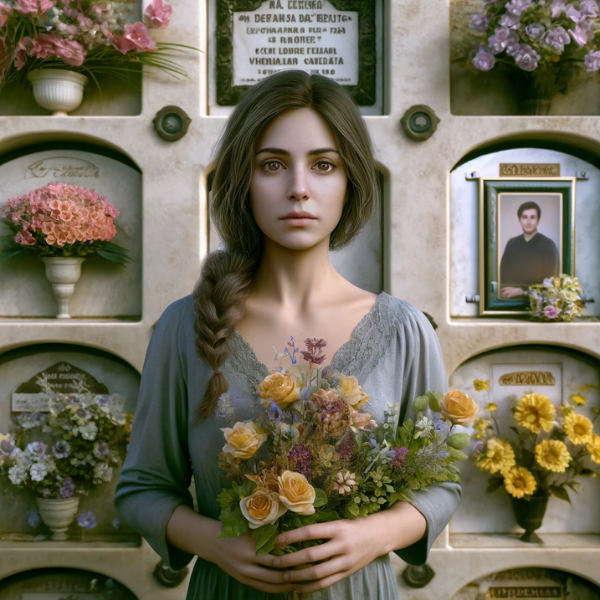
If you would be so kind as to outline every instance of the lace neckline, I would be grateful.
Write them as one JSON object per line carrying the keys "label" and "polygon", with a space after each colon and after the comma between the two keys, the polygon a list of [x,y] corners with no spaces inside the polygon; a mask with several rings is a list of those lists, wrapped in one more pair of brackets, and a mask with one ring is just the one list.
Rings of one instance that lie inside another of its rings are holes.
{"label": "lace neckline", "polygon": [[[329,364],[324,367],[328,370],[339,371],[347,371],[353,364],[356,358],[366,358],[361,356],[360,348],[368,338],[378,337],[383,334],[382,328],[381,307],[386,296],[385,291],[378,294],[374,304],[353,329],[349,340],[344,343],[335,353]],[[239,376],[245,381],[249,391],[255,392],[259,383],[269,374],[269,368],[259,360],[253,348],[238,331],[234,328],[232,339],[232,348],[227,360],[233,368],[228,377],[241,383]],[[365,367],[375,365],[367,365],[363,362],[361,371],[365,371]]]}

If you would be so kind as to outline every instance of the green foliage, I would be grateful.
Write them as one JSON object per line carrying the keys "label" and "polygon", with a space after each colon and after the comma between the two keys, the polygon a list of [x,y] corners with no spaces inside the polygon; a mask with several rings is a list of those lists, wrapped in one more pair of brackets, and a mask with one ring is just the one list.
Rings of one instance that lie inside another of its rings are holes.
{"label": "green foliage", "polygon": [[222,509],[220,514],[219,519],[223,524],[221,533],[218,535],[218,539],[240,536],[249,530],[248,522],[243,515],[238,504],[233,510],[227,509]]}
{"label": "green foliage", "polygon": [[327,496],[323,490],[316,488],[315,487],[315,491],[316,497],[313,506],[316,508],[321,507],[326,505],[328,500]]}
{"label": "green foliage", "polygon": [[468,457],[466,454],[459,450],[457,450],[449,446],[448,451],[453,461],[462,461],[467,459]]}
{"label": "green foliage", "polygon": [[429,403],[429,399],[427,395],[423,395],[418,397],[413,401],[413,407],[416,412],[420,412],[426,409]]}
{"label": "green foliage", "polygon": [[471,438],[469,434],[465,433],[456,433],[449,436],[446,440],[446,444],[450,447],[457,450],[461,450],[469,446],[471,442]]}
{"label": "green foliage", "polygon": [[435,391],[431,391],[427,393],[429,401],[429,406],[432,411],[437,413],[441,412],[441,407],[440,403],[444,395],[440,392]]}
{"label": "green foliage", "polygon": [[278,528],[277,524],[267,524],[255,529],[251,530],[251,534],[256,541],[256,555],[267,554],[271,552],[274,549],[276,540],[278,533]]}
{"label": "green foliage", "polygon": [[551,485],[549,489],[551,494],[562,500],[563,500],[571,504],[571,501],[567,491],[564,487],[559,486]]}
{"label": "green foliage", "polygon": [[396,439],[398,446],[408,447],[413,438],[414,434],[414,423],[411,419],[407,419],[398,429]]}

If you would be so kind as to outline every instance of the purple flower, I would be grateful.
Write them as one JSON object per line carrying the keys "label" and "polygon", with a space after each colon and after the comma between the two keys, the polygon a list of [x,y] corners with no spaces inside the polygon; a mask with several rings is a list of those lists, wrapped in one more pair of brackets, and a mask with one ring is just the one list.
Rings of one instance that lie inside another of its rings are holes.
{"label": "purple flower", "polygon": [[435,432],[441,434],[444,438],[449,436],[450,432],[451,426],[449,422],[442,419],[438,419],[433,423]]}
{"label": "purple flower", "polygon": [[520,17],[510,13],[506,13],[500,18],[499,25],[506,28],[510,29],[517,29],[520,25]]}
{"label": "purple flower", "polygon": [[584,62],[586,71],[591,72],[598,71],[600,68],[600,51],[591,51],[584,57]]}
{"label": "purple flower", "polygon": [[524,11],[533,6],[532,0],[512,0],[506,4],[506,8],[508,12],[516,16],[520,16]]}
{"label": "purple flower", "polygon": [[31,443],[27,445],[27,450],[33,455],[37,458],[43,458],[46,452],[47,448],[46,444],[42,442],[36,442]]}
{"label": "purple flower", "polygon": [[63,484],[59,491],[62,497],[65,498],[72,497],[75,492],[75,485],[72,478],[68,477],[63,480]]}
{"label": "purple flower", "polygon": [[310,452],[306,447],[301,444],[294,445],[288,454],[288,458],[291,470],[303,474],[309,481],[312,477],[312,457]]}
{"label": "purple flower", "polygon": [[516,34],[505,27],[495,28],[494,34],[489,37],[488,42],[490,50],[495,54],[498,54],[505,50],[507,43],[507,41],[511,33]]}
{"label": "purple flower", "polygon": [[34,528],[38,526],[41,521],[41,519],[39,513],[35,511],[33,511],[29,513],[28,520],[29,525]]}
{"label": "purple flower", "polygon": [[277,405],[275,401],[271,401],[271,406],[269,409],[267,413],[269,419],[273,421],[280,420],[282,416],[283,413],[281,408]]}
{"label": "purple flower", "polygon": [[480,48],[476,55],[472,58],[472,64],[478,69],[482,71],[488,71],[492,69],[495,64],[495,58],[493,54],[489,51],[484,48]]}
{"label": "purple flower", "polygon": [[390,466],[395,469],[400,469],[404,463],[409,452],[408,448],[404,447],[395,447],[387,454],[390,459]]}
{"label": "purple flower", "polygon": [[564,49],[564,45],[569,44],[571,40],[568,33],[561,25],[551,30],[548,30],[542,37],[542,43],[560,53],[562,53]]}
{"label": "purple flower", "polygon": [[588,18],[595,18],[599,16],[600,10],[599,6],[595,0],[582,0],[580,3],[580,8],[582,19]]}
{"label": "purple flower", "polygon": [[0,453],[6,455],[10,455],[15,448],[14,443],[14,436],[10,435],[3,439],[0,443]]}
{"label": "purple flower", "polygon": [[52,450],[54,454],[57,458],[67,458],[70,453],[70,446],[68,442],[64,440],[62,440],[57,442],[57,443],[53,445]]}
{"label": "purple flower", "polygon": [[479,13],[473,14],[471,18],[470,29],[479,32],[484,32],[488,25],[490,20],[486,12],[481,12]]}
{"label": "purple flower", "polygon": [[543,312],[546,318],[550,320],[557,318],[561,312],[559,308],[555,306],[551,305],[550,306],[546,306],[543,310]]}
{"label": "purple flower", "polygon": [[338,446],[337,450],[340,456],[344,460],[349,460],[354,453],[356,448],[356,444],[353,437],[351,433],[347,433],[342,440]]}
{"label": "purple flower", "polygon": [[565,15],[576,23],[579,23],[582,19],[580,10],[577,9],[577,3],[573,4],[568,4],[564,9]]}
{"label": "purple flower", "polygon": [[95,446],[93,452],[94,456],[98,458],[101,458],[108,455],[110,451],[108,444],[105,442],[101,442],[103,443],[97,444]]}
{"label": "purple flower", "polygon": [[527,44],[521,44],[518,51],[515,55],[515,62],[522,70],[530,72],[536,69],[538,65],[538,61],[541,59],[540,55]]}
{"label": "purple flower", "polygon": [[77,519],[78,525],[86,529],[93,529],[96,525],[96,521],[94,516],[92,512],[85,513],[81,513]]}
{"label": "purple flower", "polygon": [[480,453],[484,446],[484,442],[481,440],[475,440],[473,437],[472,444],[473,453],[476,454]]}
{"label": "purple flower", "polygon": [[512,57],[515,57],[519,51],[521,45],[518,37],[515,32],[510,32],[514,34],[514,37],[511,38],[507,44],[506,49],[506,54]]}
{"label": "purple flower", "polygon": [[308,351],[301,351],[304,360],[310,363],[319,365],[323,363],[327,355],[322,354],[322,348],[326,346],[327,342],[323,339],[307,338],[304,342],[308,349]]}
{"label": "purple flower", "polygon": [[578,45],[580,47],[584,46],[588,42],[591,32],[590,21],[585,23],[576,25],[575,30],[569,30],[569,34],[571,35],[573,39]]}
{"label": "purple flower", "polygon": [[566,0],[553,0],[551,6],[551,16],[552,18],[556,18],[562,13],[565,8],[566,2]]}
{"label": "purple flower", "polygon": [[530,39],[534,40],[540,38],[545,31],[545,26],[539,23],[532,23],[526,27],[526,32]]}

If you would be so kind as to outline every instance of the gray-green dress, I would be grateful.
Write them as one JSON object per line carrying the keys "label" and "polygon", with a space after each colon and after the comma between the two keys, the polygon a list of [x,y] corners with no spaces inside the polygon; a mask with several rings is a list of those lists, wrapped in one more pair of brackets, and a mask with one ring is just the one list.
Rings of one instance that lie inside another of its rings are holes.
{"label": "gray-green dress", "polygon": [[[251,419],[260,408],[255,392],[258,384],[268,373],[267,367],[258,361],[250,345],[236,332],[232,350],[222,370],[230,382],[228,401],[220,402],[216,415],[193,429],[191,419],[203,395],[211,370],[196,354],[194,342],[194,314],[192,298],[188,296],[170,305],[157,323],[146,357],[128,453],[116,488],[115,505],[121,519],[141,534],[166,563],[175,569],[182,569],[194,556],[172,545],[166,540],[166,525],[177,506],[184,504],[194,508],[188,488],[194,475],[199,513],[217,520],[220,510],[216,498],[222,485],[217,456],[224,444],[221,429],[233,421]],[[365,408],[381,423],[387,403],[400,402],[400,420],[410,416],[413,398],[431,389],[445,391],[447,383],[439,342],[426,317],[411,305],[382,292],[370,311],[355,328],[351,338],[333,357],[329,369],[356,377],[371,399]],[[431,546],[454,513],[460,497],[460,485],[446,483],[417,494],[413,504],[427,519],[429,533],[420,541],[396,553],[410,564],[424,564]],[[309,597],[315,600],[335,599],[388,600],[399,598],[394,575],[387,554],[345,580]],[[186,600],[218,600],[267,599],[269,595],[239,583],[213,564],[198,557],[191,578]]]}

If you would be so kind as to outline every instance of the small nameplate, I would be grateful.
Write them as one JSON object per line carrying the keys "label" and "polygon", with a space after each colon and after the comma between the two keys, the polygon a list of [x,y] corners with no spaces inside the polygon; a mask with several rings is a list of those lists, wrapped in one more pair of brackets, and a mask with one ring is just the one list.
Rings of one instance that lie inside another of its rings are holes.
{"label": "small nameplate", "polygon": [[512,163],[500,163],[500,177],[512,177],[516,176],[533,177],[560,177],[560,164]]}
{"label": "small nameplate", "polygon": [[544,600],[558,598],[564,598],[562,587],[546,586],[539,587],[490,587],[486,595],[486,599],[498,599],[521,598],[532,598]]}
{"label": "small nameplate", "polygon": [[534,371],[527,371],[523,372],[518,372],[508,373],[500,376],[498,381],[500,386],[527,386],[531,385],[548,386],[555,386],[556,382],[554,375],[550,372]]}

